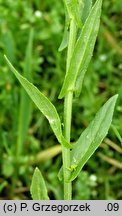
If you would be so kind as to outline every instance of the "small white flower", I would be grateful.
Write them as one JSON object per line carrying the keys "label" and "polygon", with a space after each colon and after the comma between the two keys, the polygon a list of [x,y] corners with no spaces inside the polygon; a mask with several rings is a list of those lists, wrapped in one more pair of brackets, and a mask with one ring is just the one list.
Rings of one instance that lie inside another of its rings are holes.
{"label": "small white flower", "polygon": [[99,59],[103,62],[105,62],[107,59],[107,55],[103,54],[99,56]]}
{"label": "small white flower", "polygon": [[35,12],[35,16],[40,18],[41,16],[42,18],[42,12],[38,10],[36,11]]}
{"label": "small white flower", "polygon": [[93,173],[91,176],[90,174],[90,179],[91,181],[96,182],[97,178]]}

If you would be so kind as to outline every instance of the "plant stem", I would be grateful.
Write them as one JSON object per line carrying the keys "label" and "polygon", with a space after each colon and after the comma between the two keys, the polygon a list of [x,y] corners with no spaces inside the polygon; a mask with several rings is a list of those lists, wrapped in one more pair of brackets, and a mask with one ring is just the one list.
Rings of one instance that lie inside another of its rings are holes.
{"label": "plant stem", "polygon": [[70,26],[70,32],[68,46],[67,55],[67,59],[66,72],[68,71],[70,64],[71,56],[72,58],[72,53],[73,53],[76,40],[77,27],[76,26],[74,19],[71,19]]}
{"label": "plant stem", "polygon": [[[70,182],[68,182],[68,180],[70,176],[70,172],[68,169],[70,166],[70,150],[66,148],[63,145],[62,149],[63,155],[63,166],[64,184],[64,199],[67,200],[71,200],[72,198],[72,183]],[[69,143],[70,141],[71,123],[72,113],[72,107],[73,91],[68,91],[66,95],[65,94],[64,105],[64,136]],[[68,44],[67,59],[66,72],[67,72],[69,68],[70,62],[74,48],[76,40],[76,34],[77,30],[75,22],[73,19],[71,19],[70,26],[69,42]]]}
{"label": "plant stem", "polygon": [[[70,167],[70,149],[67,149],[67,148],[63,146],[63,165],[64,181],[64,199],[67,200],[71,200],[72,198],[72,184],[71,182],[67,182],[70,176],[70,170],[69,172],[68,167]],[[72,107],[72,98],[73,94],[74,93],[70,92],[65,96],[64,109],[64,135],[67,141],[70,142],[70,137],[71,123]]]}

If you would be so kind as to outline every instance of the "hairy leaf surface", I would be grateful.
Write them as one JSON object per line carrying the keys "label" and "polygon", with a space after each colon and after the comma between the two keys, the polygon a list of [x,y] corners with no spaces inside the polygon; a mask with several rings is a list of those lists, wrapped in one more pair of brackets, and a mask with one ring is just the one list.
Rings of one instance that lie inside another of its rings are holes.
{"label": "hairy leaf surface", "polygon": [[97,113],[94,119],[90,124],[83,132],[76,143],[72,151],[71,156],[71,167],[74,163],[77,166],[75,170],[71,173],[70,181],[74,180],[78,175],[80,171],[84,165],[88,160],[101,143],[107,134],[112,121],[112,118],[114,110],[115,105],[118,95],[115,95],[109,99]]}

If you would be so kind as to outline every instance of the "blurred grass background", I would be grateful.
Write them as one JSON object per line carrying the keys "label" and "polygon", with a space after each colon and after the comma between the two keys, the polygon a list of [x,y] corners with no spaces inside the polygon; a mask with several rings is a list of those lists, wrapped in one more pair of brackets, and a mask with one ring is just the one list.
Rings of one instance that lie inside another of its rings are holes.
{"label": "blurred grass background", "polygon": [[[59,53],[58,48],[62,39],[64,23],[64,10],[62,1],[51,0],[27,0],[23,1],[19,0],[0,0],[0,199],[31,199],[29,189],[33,172],[35,166],[38,166],[42,172],[46,181],[49,193],[50,199],[63,199],[62,184],[58,179],[57,174],[61,165],[61,158],[60,149],[46,119],[40,113],[29,99],[14,76],[10,71],[4,61],[3,55],[6,54],[16,69],[34,83],[56,106],[63,122],[63,100],[57,100],[65,74],[65,68],[66,52]],[[99,33],[95,48],[93,57],[85,78],[82,93],[79,99],[74,99],[73,105],[72,133],[71,138],[72,142],[76,141],[82,131],[89,123],[93,118],[96,112],[107,99],[114,94],[119,93],[119,97],[113,119],[113,127],[110,129],[107,137],[99,148],[85,166],[77,179],[73,184],[73,199],[122,199],[122,160],[121,156],[122,152],[121,138],[122,130],[122,42],[122,4],[121,0],[103,0],[103,8]]]}

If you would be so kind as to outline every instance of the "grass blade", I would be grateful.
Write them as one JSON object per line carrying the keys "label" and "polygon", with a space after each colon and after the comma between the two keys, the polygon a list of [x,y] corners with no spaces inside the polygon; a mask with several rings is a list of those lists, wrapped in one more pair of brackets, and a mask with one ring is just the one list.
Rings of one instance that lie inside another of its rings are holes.
{"label": "grass blade", "polygon": [[32,181],[30,189],[31,195],[33,200],[49,200],[48,193],[47,195],[47,190],[44,179],[39,169],[37,168],[36,167],[33,175],[32,180]]}
{"label": "grass blade", "polygon": [[120,142],[122,146],[122,138],[119,132],[116,127],[112,124],[111,127],[116,136]]}
{"label": "grass blade", "polygon": [[[27,94],[22,87],[21,91],[20,108],[19,115],[18,132],[17,149],[17,155],[21,154],[23,148],[23,144],[24,144],[26,138],[29,125],[30,119],[32,108],[32,102]],[[32,81],[32,55],[33,39],[34,33],[32,28],[29,34],[29,40],[27,46],[25,58],[24,65],[24,69],[23,73],[26,78],[30,81]]]}
{"label": "grass blade", "polygon": [[70,64],[69,69],[66,74],[62,89],[61,90],[59,97],[60,99],[63,98],[68,91],[76,91],[76,95],[79,96],[80,92],[81,92],[82,84],[85,73],[87,69],[92,56],[93,50],[98,32],[99,27],[101,10],[102,0],[97,0],[90,13],[83,27],[80,35],[76,43],[73,54],[71,60]]}
{"label": "grass blade", "polygon": [[107,134],[112,121],[112,118],[114,110],[115,105],[118,95],[115,95],[109,99],[97,113],[94,119],[90,124],[84,131],[76,143],[72,151],[71,156],[71,167],[75,166],[76,164],[75,169],[71,174],[70,181],[73,181],[78,175],[80,171],[84,165],[92,155],[94,152],[98,147]]}
{"label": "grass blade", "polygon": [[14,63],[16,57],[15,56],[16,45],[13,35],[12,31],[11,31],[8,29],[6,29],[5,32],[4,31],[2,35],[1,33],[0,41],[4,44],[5,48],[5,52],[6,54],[9,58],[12,63]]}
{"label": "grass blade", "polygon": [[19,81],[30,97],[35,104],[38,108],[48,120],[53,131],[59,142],[60,143],[64,145],[64,146],[68,148],[72,148],[72,145],[68,143],[67,142],[63,136],[62,133],[61,126],[61,122],[59,116],[55,107],[49,100],[49,99],[40,92],[34,85],[21,75],[17,72],[17,71],[12,65],[9,61],[5,55],[5,59],[11,70],[15,75],[16,77]]}

